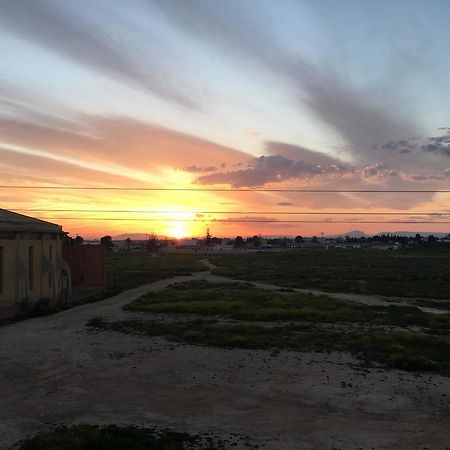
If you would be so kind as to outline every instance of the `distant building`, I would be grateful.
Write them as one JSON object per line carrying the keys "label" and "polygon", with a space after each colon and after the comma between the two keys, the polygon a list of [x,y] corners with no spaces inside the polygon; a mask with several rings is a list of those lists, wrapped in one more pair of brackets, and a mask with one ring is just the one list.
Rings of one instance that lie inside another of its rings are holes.
{"label": "distant building", "polygon": [[186,250],[197,250],[199,247],[199,243],[198,239],[193,238],[193,239],[179,239],[176,247],[177,249]]}
{"label": "distant building", "polygon": [[60,225],[55,224],[5,210],[0,208],[0,308],[18,309],[19,305],[31,303],[42,298],[57,300],[62,297],[67,298],[71,293],[71,274],[69,266],[62,256],[62,243],[64,234]]}

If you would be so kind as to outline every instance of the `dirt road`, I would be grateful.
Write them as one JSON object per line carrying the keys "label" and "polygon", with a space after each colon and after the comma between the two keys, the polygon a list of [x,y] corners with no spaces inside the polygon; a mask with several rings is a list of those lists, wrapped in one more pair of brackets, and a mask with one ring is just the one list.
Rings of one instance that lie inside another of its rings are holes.
{"label": "dirt road", "polygon": [[[74,308],[52,316],[29,320],[0,328],[0,449],[11,449],[18,440],[56,424],[87,423],[157,425],[197,433],[211,432],[227,438],[233,433],[249,437],[248,441],[267,449],[287,450],[292,449],[442,449],[450,447],[450,379],[439,376],[417,375],[396,370],[362,369],[350,356],[343,354],[305,354],[282,351],[277,357],[266,351],[225,350],[174,344],[161,339],[145,338],[111,332],[94,332],[85,327],[88,320],[99,315],[116,319],[133,314],[121,310],[121,306],[149,291],[161,289],[174,281],[210,277],[209,273],[199,273],[191,277],[177,277],[137,288],[103,301]],[[230,448],[246,448],[242,441],[237,440],[238,445]]]}

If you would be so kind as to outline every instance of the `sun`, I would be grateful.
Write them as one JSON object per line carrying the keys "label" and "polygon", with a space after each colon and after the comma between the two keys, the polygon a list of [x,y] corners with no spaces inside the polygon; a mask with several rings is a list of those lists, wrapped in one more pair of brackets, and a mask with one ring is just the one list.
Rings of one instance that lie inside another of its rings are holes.
{"label": "sun", "polygon": [[167,220],[167,225],[165,231],[168,235],[174,238],[179,239],[192,235],[196,224],[191,220],[195,219],[195,214],[189,211],[171,212],[172,219]]}
{"label": "sun", "polygon": [[188,230],[185,222],[176,221],[172,221],[169,228],[167,228],[167,233],[172,237],[179,239],[186,237],[188,234]]}

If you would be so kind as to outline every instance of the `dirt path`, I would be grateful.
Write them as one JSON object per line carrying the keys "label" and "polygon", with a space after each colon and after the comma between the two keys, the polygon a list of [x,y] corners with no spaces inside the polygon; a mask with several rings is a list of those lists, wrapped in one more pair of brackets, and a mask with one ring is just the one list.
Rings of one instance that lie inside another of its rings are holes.
{"label": "dirt path", "polygon": [[[270,450],[309,449],[397,449],[448,448],[448,430],[450,426],[450,379],[439,376],[415,375],[397,370],[363,369],[347,354],[305,354],[282,351],[277,357],[266,351],[226,350],[173,344],[161,339],[152,339],[111,332],[95,332],[85,327],[88,320],[100,314],[111,320],[126,317],[132,314],[121,310],[121,306],[147,292],[162,289],[171,283],[192,279],[218,279],[205,271],[189,277],[178,277],[139,287],[102,301],[77,307],[52,316],[33,319],[0,328],[0,449],[11,449],[18,440],[55,424],[88,423],[156,425],[197,433],[211,432],[227,438],[233,433],[249,436],[248,440]],[[246,448],[241,440],[232,448]]]}

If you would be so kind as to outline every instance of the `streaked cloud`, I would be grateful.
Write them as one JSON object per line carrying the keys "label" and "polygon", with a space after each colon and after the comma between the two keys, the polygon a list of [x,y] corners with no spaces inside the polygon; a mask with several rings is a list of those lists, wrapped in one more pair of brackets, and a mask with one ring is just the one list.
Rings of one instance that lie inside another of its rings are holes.
{"label": "streaked cloud", "polygon": [[0,117],[0,141],[18,146],[40,150],[57,155],[59,157],[78,158],[86,164],[107,164],[134,170],[147,171],[150,180],[150,174],[161,168],[200,164],[206,160],[210,166],[220,167],[225,163],[235,163],[248,157],[245,153],[193,136],[153,124],[143,122],[126,117],[108,116],[93,116],[81,115],[79,119],[80,124],[69,129],[62,129],[52,125],[44,125],[10,117]]}
{"label": "streaked cloud", "polygon": [[[174,0],[152,2],[175,26],[204,43],[215,47],[226,55],[258,66],[276,75],[289,87],[296,97],[299,105],[307,106],[322,123],[336,132],[344,139],[352,153],[360,158],[369,158],[374,145],[381,141],[413,134],[418,127],[407,113],[394,112],[392,106],[396,98],[390,97],[390,108],[382,108],[378,98],[369,92],[356,86],[337,69],[329,62],[313,62],[298,52],[294,53],[286,48],[279,40],[269,16],[264,16],[264,8],[258,9],[256,2],[247,2],[243,4],[235,2],[210,2],[202,0],[190,0],[182,2]],[[398,106],[404,100],[399,95]]]}
{"label": "streaked cloud", "polygon": [[[163,70],[164,53],[169,51],[158,38],[147,30],[138,37],[139,29],[138,24],[127,22],[126,16],[114,9],[114,3],[110,3],[109,7],[96,9],[94,4],[85,2],[75,5],[59,1],[47,0],[32,1],[24,0],[2,0],[1,5],[0,22],[5,29],[34,44],[38,44],[53,52],[105,75],[130,84],[165,99],[190,108],[198,108],[197,102],[188,94],[188,90],[180,88],[174,79]],[[146,45],[144,50],[141,42],[158,42],[158,45]],[[127,27],[127,35],[119,35],[121,27]],[[105,15],[109,21],[95,19]]]}

